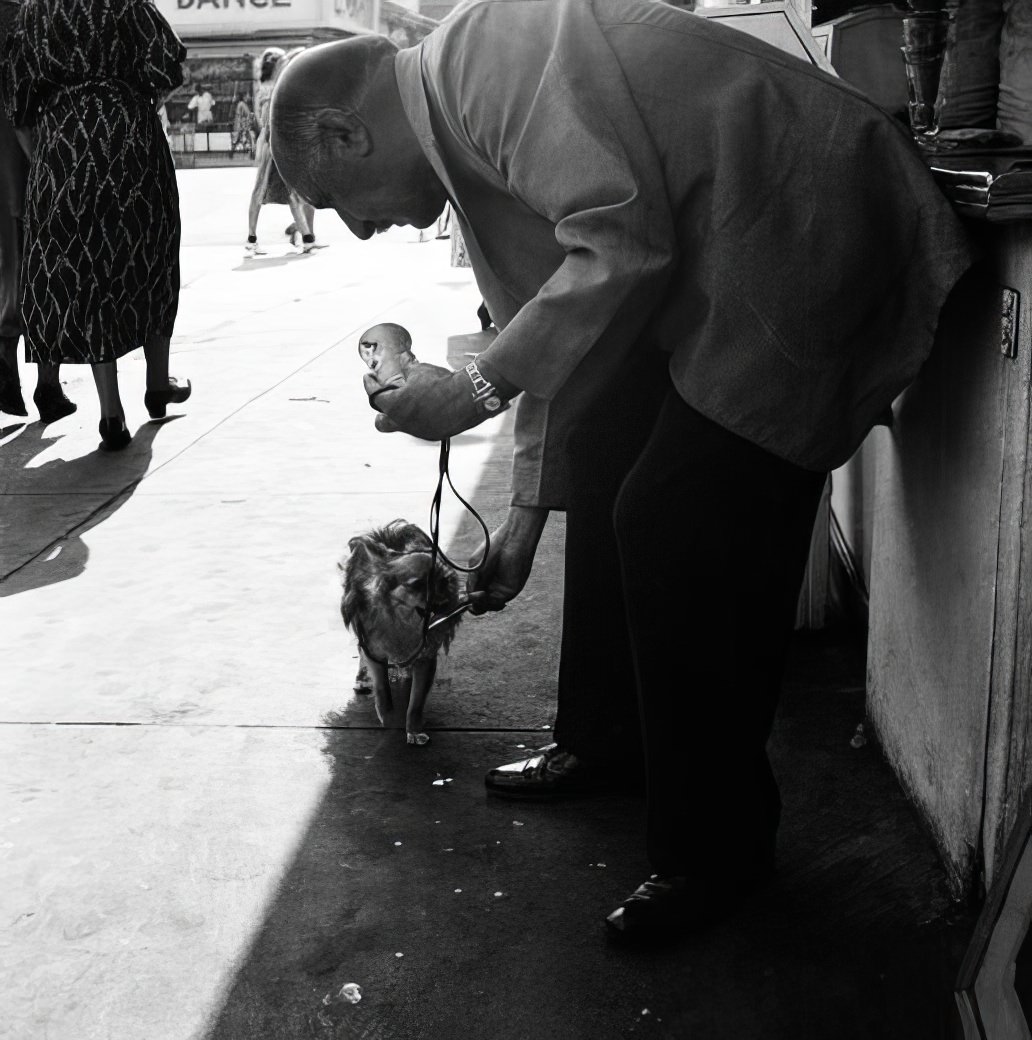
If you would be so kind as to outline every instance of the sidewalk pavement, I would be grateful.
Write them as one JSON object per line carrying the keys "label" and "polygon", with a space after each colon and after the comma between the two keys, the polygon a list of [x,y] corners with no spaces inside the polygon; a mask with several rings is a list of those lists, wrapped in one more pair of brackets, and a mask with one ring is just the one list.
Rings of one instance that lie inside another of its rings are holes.
{"label": "sidewalk pavement", "polygon": [[[0,441],[0,969],[0,1036],[14,1040],[283,1040],[355,1037],[493,1040],[647,1038],[905,1038],[949,1036],[949,985],[969,922],[948,903],[935,853],[875,749],[848,744],[863,711],[863,657],[847,639],[798,641],[774,748],[787,799],[779,881],[729,923],[662,953],[630,954],[606,945],[601,920],[648,873],[642,850],[642,802],[628,797],[530,808],[485,797],[482,772],[547,741],[554,703],[561,597],[562,518],[551,520],[528,591],[502,615],[464,621],[428,702],[429,746],[408,748],[399,729],[380,729],[368,698],[352,694],[357,649],[339,620],[336,562],[352,534],[400,516],[425,525],[437,469],[437,448],[402,435],[376,435],[361,387],[358,334],[383,319],[409,327],[419,359],[444,364],[477,327],[478,294],[469,271],[451,269],[447,241],[419,242],[407,228],[358,244],[331,214],[317,215],[317,234],[330,248],[297,257],[282,237],[286,208],[264,209],[259,231],[269,256],[242,258],[251,169],[181,170],[183,289],[170,371],[195,383],[192,399],[163,424],[146,421],[140,351],[118,366],[133,446],[118,456],[97,452],[97,404],[88,370],[68,365],[62,375],[79,412],[49,427],[3,418]],[[493,525],[505,514],[512,413],[453,442],[452,478]],[[461,559],[477,546],[475,526],[454,506],[445,513],[444,543]],[[360,1004],[339,996],[348,982],[362,987]]]}

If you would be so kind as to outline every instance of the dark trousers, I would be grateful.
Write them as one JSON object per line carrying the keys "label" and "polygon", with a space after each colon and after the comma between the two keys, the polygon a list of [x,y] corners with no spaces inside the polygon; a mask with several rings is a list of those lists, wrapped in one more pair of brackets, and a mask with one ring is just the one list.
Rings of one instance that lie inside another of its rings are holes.
{"label": "dark trousers", "polygon": [[572,468],[585,476],[572,482],[568,514],[563,637],[555,740],[588,762],[633,771],[644,742],[648,800],[648,855],[655,872],[732,880],[771,860],[781,803],[766,753],[814,519],[826,475],[799,469],[718,426],[684,403],[671,387],[664,369],[660,379],[651,371],[634,388],[624,382],[616,396],[636,414],[616,437],[603,438],[599,428],[570,444]]}

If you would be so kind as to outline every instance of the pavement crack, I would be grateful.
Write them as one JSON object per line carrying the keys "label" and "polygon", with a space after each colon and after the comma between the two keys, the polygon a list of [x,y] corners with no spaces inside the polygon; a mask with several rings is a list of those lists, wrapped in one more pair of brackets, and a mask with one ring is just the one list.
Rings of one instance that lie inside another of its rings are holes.
{"label": "pavement crack", "polygon": [[[168,722],[141,720],[131,721],[49,720],[0,720],[0,726],[15,727],[139,728],[172,729],[178,728],[199,729],[254,729],[308,731],[392,732],[378,725],[339,725],[317,724],[261,723]],[[523,728],[501,727],[431,727],[429,731],[439,733],[508,734],[540,734],[544,732],[540,726]]]}

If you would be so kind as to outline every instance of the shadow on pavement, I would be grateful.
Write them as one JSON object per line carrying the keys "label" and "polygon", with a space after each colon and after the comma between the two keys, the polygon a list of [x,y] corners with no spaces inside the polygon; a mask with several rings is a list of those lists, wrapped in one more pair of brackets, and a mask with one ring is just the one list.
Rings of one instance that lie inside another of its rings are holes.
{"label": "shadow on pavement", "polygon": [[[72,460],[54,459],[34,468],[30,462],[61,438],[45,436],[42,423],[31,423],[20,436],[5,444],[0,452],[4,475],[3,490],[4,514],[0,524],[3,546],[0,556],[0,599],[78,577],[86,568],[90,552],[82,536],[109,518],[128,501],[149,469],[153,454],[153,443],[161,426],[175,417],[162,422],[146,422],[135,432],[131,445],[124,452],[110,453],[98,449]],[[106,486],[107,490],[97,492],[92,489]]]}
{"label": "shadow on pavement", "polygon": [[232,269],[237,272],[246,272],[281,266],[314,258],[315,253],[288,253],[281,255],[267,255],[256,257],[247,256],[238,266]]}
{"label": "shadow on pavement", "polygon": [[[514,605],[456,640],[451,692],[460,724],[434,732],[429,747],[408,747],[399,731],[358,728],[358,720],[328,714],[324,752],[331,762],[331,780],[204,1036],[206,1040],[497,1040],[657,1038],[727,1040],[942,1040],[951,1037],[951,983],[971,925],[949,902],[938,854],[874,745],[854,748],[849,741],[864,713],[864,649],[852,635],[797,638],[771,752],[785,801],[777,879],[726,922],[663,951],[622,950],[605,941],[602,919],[649,873],[643,851],[643,802],[625,797],[531,806],[486,796],[481,777],[489,767],[521,757],[540,743],[552,714],[562,586],[562,527],[558,524],[539,550],[534,602]],[[511,441],[501,436],[472,500],[493,527],[506,509]],[[480,535],[469,519],[449,548],[458,559],[475,548]],[[344,986],[361,986],[362,1001],[350,1003]]]}
{"label": "shadow on pavement", "polygon": [[[535,806],[486,796],[481,774],[530,746],[537,734],[437,732],[428,748],[408,748],[399,732],[328,730],[324,751],[332,763],[330,784],[207,1033],[206,1040],[382,1038],[392,1040],[531,1040],[547,1035],[572,1040],[697,1037],[736,1040],[932,1040],[951,1038],[951,983],[971,925],[948,901],[936,852],[876,748],[850,746],[856,720],[863,715],[862,676],[840,639],[798,638],[773,751],[786,805],[776,882],[720,925],[661,950],[625,950],[607,943],[601,920],[648,872],[641,855],[643,802],[624,797]],[[362,1002],[351,1004],[340,993],[349,982],[362,987]]]}

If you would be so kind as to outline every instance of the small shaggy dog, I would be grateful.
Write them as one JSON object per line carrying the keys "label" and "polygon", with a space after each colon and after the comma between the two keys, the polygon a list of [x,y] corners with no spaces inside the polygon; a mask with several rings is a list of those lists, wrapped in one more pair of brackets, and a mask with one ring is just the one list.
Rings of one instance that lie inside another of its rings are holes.
{"label": "small shaggy dog", "polygon": [[399,518],[382,528],[350,539],[347,553],[339,563],[343,588],[341,612],[345,625],[357,635],[363,667],[372,678],[377,715],[383,725],[393,705],[388,673],[388,664],[411,669],[412,685],[406,720],[406,736],[408,744],[424,745],[430,740],[423,730],[423,712],[426,699],[434,680],[439,650],[447,651],[461,616],[436,625],[424,635],[426,616],[443,617],[462,607],[460,576],[439,558],[430,576],[432,544],[429,537],[417,526]]}

